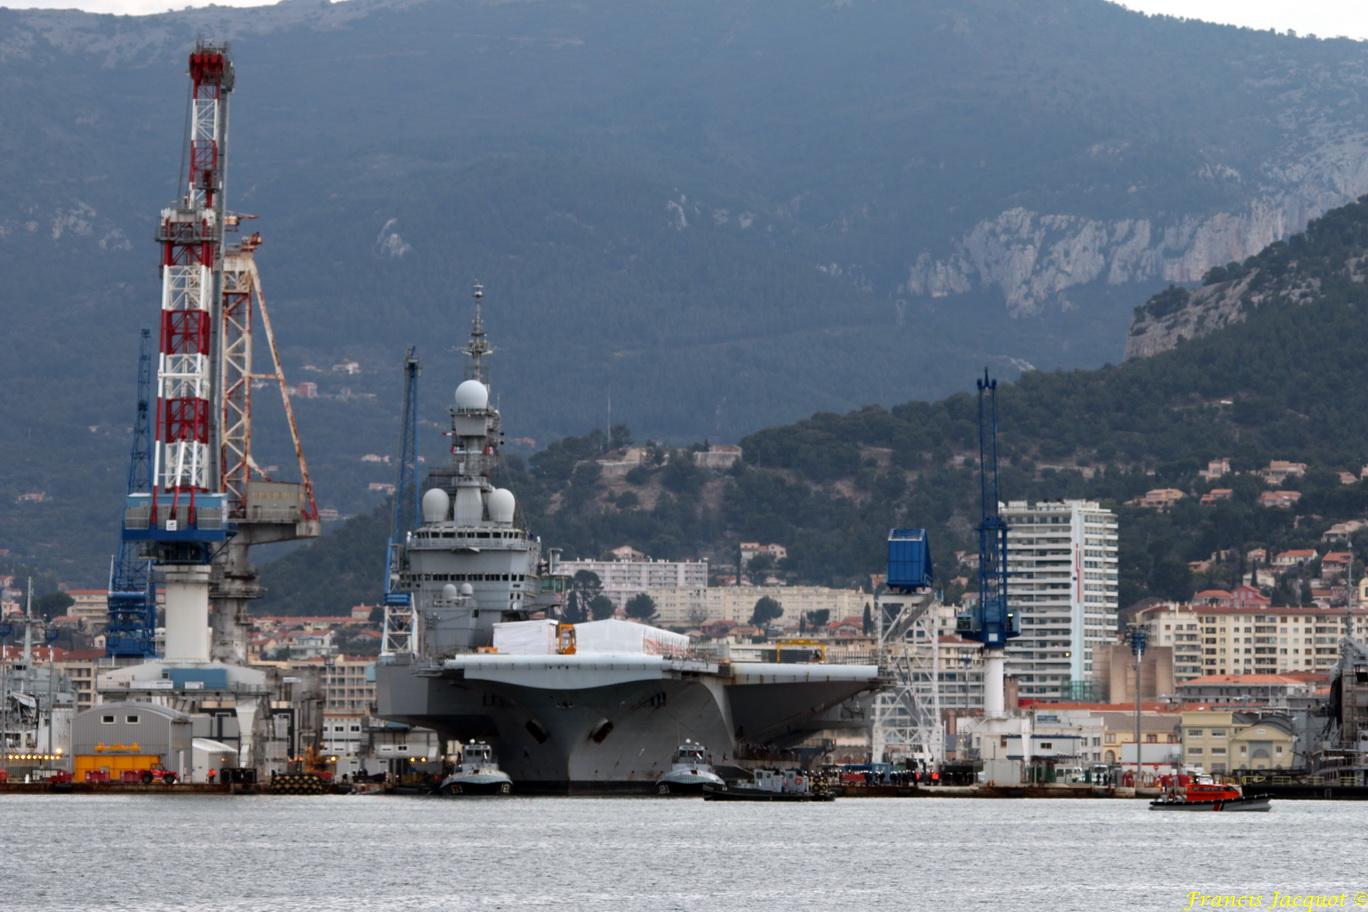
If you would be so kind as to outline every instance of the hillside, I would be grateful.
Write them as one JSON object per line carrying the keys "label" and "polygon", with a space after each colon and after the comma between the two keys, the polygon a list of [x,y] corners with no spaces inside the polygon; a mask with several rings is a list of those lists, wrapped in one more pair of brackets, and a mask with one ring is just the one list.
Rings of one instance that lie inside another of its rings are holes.
{"label": "hillside", "polygon": [[1368,245],[1368,227],[1363,224],[1359,205],[1332,211],[1310,225],[1305,232],[1275,243],[1245,260],[1211,268],[1195,291],[1173,286],[1136,309],[1127,341],[1126,358],[1141,357],[1172,349],[1185,339],[1193,339],[1242,320],[1262,307],[1274,303],[1309,304],[1329,298],[1342,299],[1360,296],[1368,271],[1362,252]]}
{"label": "hillside", "polygon": [[[0,510],[0,543],[79,583],[102,578],[123,474],[136,330],[157,315],[153,219],[175,192],[185,93],[183,59],[196,34],[232,39],[236,62],[229,204],[255,215],[267,241],[258,256],[290,377],[318,381],[320,395],[297,409],[324,506],[360,514],[379,503],[367,486],[390,478],[360,457],[391,448],[399,355],[415,339],[424,346],[431,389],[453,385],[458,368],[435,357],[460,335],[468,283],[486,282],[500,393],[518,435],[544,442],[602,424],[611,398],[613,416],[652,440],[730,439],[808,414],[946,395],[987,364],[1006,378],[1022,369],[1091,366],[1120,357],[1130,307],[1168,282],[1193,282],[1213,266],[1244,258],[1323,211],[1368,190],[1365,46],[1140,16],[1100,0],[934,0],[913,4],[787,0],[700,3],[441,0],[297,0],[266,9],[210,9],[141,18],[0,9],[0,306],[12,344],[0,370],[0,504],[32,491],[48,495],[39,511]],[[262,429],[258,462],[285,461],[281,435]]]}
{"label": "hillside", "polygon": [[[1363,518],[1368,510],[1368,482],[1356,480],[1368,457],[1368,361],[1368,303],[1343,265],[1368,253],[1367,199],[1331,212],[1300,236],[1253,259],[1266,300],[1240,321],[1150,357],[1096,370],[1032,372],[1001,388],[1002,489],[1005,499],[1097,498],[1121,513],[1122,604],[1150,596],[1185,598],[1202,585],[1235,582],[1247,548],[1313,545],[1335,521]],[[605,449],[601,432],[560,442],[524,464],[514,461],[503,481],[519,493],[529,527],[570,556],[595,556],[626,542],[660,558],[707,556],[727,566],[741,539],[783,543],[790,552],[784,570],[793,580],[856,585],[881,568],[883,540],[890,526],[929,526],[938,567],[950,572],[956,549],[972,549],[977,512],[975,400],[964,393],[940,401],[819,414],[796,424],[760,431],[743,439],[744,463],[722,475],[695,469],[683,453],[607,482],[594,459]],[[322,583],[311,568],[321,561],[338,564],[328,540],[267,569],[276,602],[301,609],[325,609],[324,600],[309,595]],[[1306,463],[1306,474],[1281,482],[1302,496],[1293,510],[1259,505],[1266,484],[1255,474],[1274,460]],[[350,559],[380,566],[384,519],[358,522],[354,540],[370,539]],[[1188,495],[1165,513],[1126,504],[1157,488],[1177,488]],[[1199,474],[1214,459],[1229,458],[1233,474],[1210,482]],[[374,590],[327,594],[337,608],[375,596]],[[1218,486],[1231,489],[1229,499],[1203,506],[1198,495]],[[1305,302],[1292,290],[1316,289]]]}

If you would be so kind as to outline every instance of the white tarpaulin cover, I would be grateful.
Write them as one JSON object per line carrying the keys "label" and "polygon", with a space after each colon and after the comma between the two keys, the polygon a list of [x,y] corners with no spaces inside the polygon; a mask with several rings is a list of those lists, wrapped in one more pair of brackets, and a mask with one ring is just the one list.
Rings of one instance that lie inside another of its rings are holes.
{"label": "white tarpaulin cover", "polygon": [[497,623],[493,626],[493,645],[499,654],[520,655],[551,655],[556,653],[556,620],[543,620]]}
{"label": "white tarpaulin cover", "polygon": [[642,624],[616,619],[610,619],[575,624],[576,652],[580,654],[641,654],[686,657],[690,641],[688,636]]}

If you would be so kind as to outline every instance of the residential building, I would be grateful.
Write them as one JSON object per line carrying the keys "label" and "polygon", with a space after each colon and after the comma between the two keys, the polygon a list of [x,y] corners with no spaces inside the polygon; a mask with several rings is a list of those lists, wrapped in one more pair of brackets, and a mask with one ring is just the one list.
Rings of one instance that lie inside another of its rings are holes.
{"label": "residential building", "polygon": [[1213,488],[1199,499],[1202,505],[1213,505],[1219,502],[1228,501],[1233,498],[1233,489],[1227,488]]}
{"label": "residential building", "polygon": [[1278,460],[1272,460],[1266,469],[1259,474],[1271,486],[1277,486],[1283,484],[1290,477],[1301,477],[1306,473],[1307,464]]}
{"label": "residential building", "polygon": [[1279,490],[1260,492],[1258,501],[1260,506],[1266,508],[1289,509],[1296,505],[1301,497],[1301,493],[1297,491]]}
{"label": "residential building", "polygon": [[1291,549],[1275,553],[1270,562],[1271,566],[1281,569],[1288,569],[1299,566],[1304,566],[1317,558],[1318,552],[1314,549]]}
{"label": "residential building", "polygon": [[743,568],[758,555],[767,555],[776,561],[787,559],[787,550],[785,546],[773,543],[741,542],[739,546],[740,560]]}
{"label": "residential building", "polygon": [[1204,480],[1211,481],[1228,475],[1231,471],[1231,467],[1229,458],[1210,459],[1206,469],[1199,472],[1199,474]]}
{"label": "residential building", "polygon": [[1217,710],[1182,712],[1182,758],[1185,766],[1211,773],[1224,773],[1239,769],[1275,769],[1290,768],[1295,765],[1296,742],[1292,720],[1283,715]]}
{"label": "residential building", "polygon": [[860,617],[866,604],[873,598],[857,589],[838,589],[816,586],[741,586],[711,587],[705,586],[675,587],[645,590],[656,604],[657,615],[654,623],[666,627],[698,627],[708,621],[727,621],[740,624],[750,622],[756,602],[763,597],[770,597],[779,602],[784,612],[775,624],[786,629],[798,629],[800,617],[811,612],[825,610],[832,621],[852,616]]}
{"label": "residential building", "polygon": [[1179,683],[1206,675],[1283,674],[1301,672],[1326,673],[1339,657],[1339,642],[1346,632],[1357,638],[1368,636],[1368,609],[1326,610],[1318,607],[1214,605],[1162,603],[1141,609],[1136,615],[1148,631],[1151,644],[1174,646],[1174,679]]}
{"label": "residential building", "polygon": [[1305,676],[1294,676],[1275,674],[1220,674],[1204,676],[1185,681],[1177,686],[1177,692],[1183,702],[1218,704],[1223,705],[1237,703],[1285,707],[1289,697],[1308,696],[1314,693],[1314,683]]}
{"label": "residential building", "polygon": [[106,626],[108,619],[108,593],[106,589],[83,589],[69,588],[65,593],[73,599],[73,603],[66,613],[84,624],[87,630],[102,629]]}
{"label": "residential building", "polygon": [[571,577],[579,571],[588,571],[597,575],[602,585],[602,594],[608,597],[620,610],[632,596],[651,590],[706,587],[708,583],[708,561],[618,560],[575,560],[560,562],[559,571]]}
{"label": "residential building", "polygon": [[651,450],[645,447],[630,447],[604,455],[596,460],[602,478],[608,479],[623,477],[632,470],[648,463],[651,455]]}
{"label": "residential building", "polygon": [[1321,567],[1322,575],[1328,577],[1338,577],[1346,573],[1350,565],[1352,558],[1350,553],[1346,551],[1332,551],[1325,554],[1321,560]]}
{"label": "residential building", "polygon": [[1170,488],[1150,489],[1146,494],[1127,502],[1131,505],[1163,511],[1170,509],[1174,504],[1185,497],[1184,492],[1178,489]]}
{"label": "residential building", "polygon": [[107,659],[103,649],[85,649],[83,650],[57,650],[55,663],[60,672],[67,677],[76,695],[77,711],[85,710],[95,705],[100,701],[96,686],[97,675],[113,668],[113,660]]}
{"label": "residential building", "polygon": [[1333,524],[1322,534],[1321,539],[1326,542],[1340,540],[1346,541],[1353,533],[1364,527],[1364,522],[1356,520],[1349,520]]}
{"label": "residential building", "polygon": [[1201,625],[1200,620],[1189,605],[1169,602],[1150,606],[1137,615],[1137,620],[1146,626],[1148,637],[1148,645],[1151,650],[1165,648],[1171,650],[1172,672],[1172,681],[1179,682],[1200,677],[1204,674]]}
{"label": "residential building", "polygon": [[1116,633],[1118,605],[1117,522],[1115,514],[1092,501],[1073,501],[1029,503],[1021,501],[1009,503],[1000,511],[1008,527],[1008,600],[1010,609],[1019,613],[1022,635],[1007,642],[1007,671],[1018,678],[1022,698],[1065,699],[1077,689],[1091,687],[1094,647],[1113,642]]}
{"label": "residential building", "polygon": [[722,471],[729,469],[742,459],[743,453],[741,446],[718,444],[713,444],[705,451],[698,451],[693,453],[693,461],[698,467],[711,470]]}

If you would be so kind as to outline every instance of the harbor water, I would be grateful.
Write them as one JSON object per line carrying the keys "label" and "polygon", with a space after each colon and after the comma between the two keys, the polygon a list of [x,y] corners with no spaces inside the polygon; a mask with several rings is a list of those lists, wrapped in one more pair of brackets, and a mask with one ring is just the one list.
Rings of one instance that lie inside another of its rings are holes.
{"label": "harbor water", "polygon": [[666,912],[670,910],[862,910],[1050,910],[1056,912],[1187,910],[1193,891],[1203,895],[1259,895],[1265,908],[1280,894],[1347,895],[1344,908],[1368,908],[1368,867],[1361,856],[1365,806],[1355,803],[1277,801],[1269,814],[1152,814],[1143,800],[844,799],[830,804],[716,804],[694,799],[300,797],[18,796],[0,797],[0,851],[6,861],[0,908],[28,912],[204,910],[344,912],[555,909]]}

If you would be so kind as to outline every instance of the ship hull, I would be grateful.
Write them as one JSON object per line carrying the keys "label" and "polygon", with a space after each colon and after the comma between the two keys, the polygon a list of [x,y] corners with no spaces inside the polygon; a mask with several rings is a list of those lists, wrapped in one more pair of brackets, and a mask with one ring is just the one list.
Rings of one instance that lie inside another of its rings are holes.
{"label": "ship hull", "polygon": [[738,749],[781,747],[812,732],[819,714],[874,685],[876,670],[865,665],[844,674],[821,668],[776,679],[647,657],[540,657],[500,662],[501,656],[470,656],[436,667],[398,662],[376,666],[380,717],[436,730],[443,739],[479,739],[489,741],[517,792],[656,792],[659,779],[671,771],[675,748],[685,737],[710,745],[713,764],[739,766]]}

